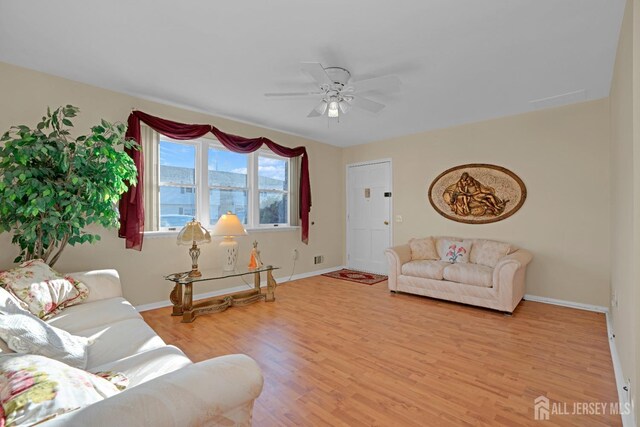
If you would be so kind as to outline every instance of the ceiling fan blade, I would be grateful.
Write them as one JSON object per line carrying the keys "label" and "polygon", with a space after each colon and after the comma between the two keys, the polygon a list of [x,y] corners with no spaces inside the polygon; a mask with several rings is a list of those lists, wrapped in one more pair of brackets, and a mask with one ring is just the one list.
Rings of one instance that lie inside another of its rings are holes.
{"label": "ceiling fan blade", "polygon": [[376,90],[385,91],[390,91],[399,89],[401,83],[399,78],[395,76],[383,76],[354,82],[349,85],[353,87],[353,93],[359,93]]}
{"label": "ceiling fan blade", "polygon": [[330,85],[334,83],[332,81],[321,64],[316,62],[301,62],[301,69],[310,75],[320,86],[325,84]]}
{"label": "ceiling fan blade", "polygon": [[385,105],[375,101],[359,96],[354,96],[351,104],[355,107],[371,112],[375,113],[379,113],[383,109],[385,108]]}
{"label": "ceiling fan blade", "polygon": [[307,116],[309,118],[323,116],[326,111],[328,105],[326,101],[322,100]]}
{"label": "ceiling fan blade", "polygon": [[313,91],[315,92],[285,92],[269,93],[265,93],[264,96],[269,97],[277,97],[281,96],[285,97],[290,96],[316,96],[321,95],[325,92]]}

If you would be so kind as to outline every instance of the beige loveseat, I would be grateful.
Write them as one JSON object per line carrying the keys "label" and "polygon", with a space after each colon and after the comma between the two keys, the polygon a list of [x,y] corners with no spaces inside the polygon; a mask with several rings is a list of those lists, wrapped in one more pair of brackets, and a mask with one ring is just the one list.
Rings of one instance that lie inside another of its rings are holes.
{"label": "beige loveseat", "polygon": [[[63,426],[149,426],[159,427],[238,425],[247,426],[251,424],[253,403],[261,392],[263,384],[262,373],[255,361],[246,355],[229,355],[194,363],[178,348],[165,343],[145,322],[132,305],[122,297],[122,287],[116,270],[100,270],[96,271],[69,274],[74,278],[83,282],[89,289],[89,297],[81,303],[65,309],[46,323],[76,335],[92,339],[88,349],[87,372],[113,371],[125,374],[130,384],[124,391],[80,409],[60,415],[41,424],[46,427]],[[0,352],[12,352],[4,345],[0,345]]]}
{"label": "beige loveseat", "polygon": [[[512,313],[524,295],[526,266],[532,260],[532,255],[525,250],[516,248],[508,244],[482,239],[469,239],[464,241],[471,244],[468,262],[452,263],[441,259],[447,250],[446,243],[453,241],[461,242],[463,239],[451,237],[428,237],[433,240],[437,254],[426,259],[416,259],[415,254],[412,258],[412,246],[408,244],[388,248],[385,252],[389,262],[389,272],[388,285],[391,292],[404,292],[494,309],[505,312]],[[480,259],[480,250],[485,247],[500,248],[504,250],[503,256],[494,256],[493,261],[484,261],[484,265],[473,262]]]}

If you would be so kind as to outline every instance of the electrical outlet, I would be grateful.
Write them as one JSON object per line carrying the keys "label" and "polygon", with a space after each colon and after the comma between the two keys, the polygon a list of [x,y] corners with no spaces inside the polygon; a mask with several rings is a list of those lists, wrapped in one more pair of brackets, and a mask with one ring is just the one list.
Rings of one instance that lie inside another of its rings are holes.
{"label": "electrical outlet", "polygon": [[293,249],[292,252],[292,260],[297,260],[299,256],[298,250],[297,249]]}
{"label": "electrical outlet", "polygon": [[324,257],[323,255],[319,255],[314,257],[314,264],[320,264],[324,262]]}
{"label": "electrical outlet", "polygon": [[624,385],[623,389],[625,392],[623,399],[625,403],[630,403],[632,399],[631,398],[632,395],[631,390],[631,382],[630,378],[627,378],[625,382],[625,387]]}

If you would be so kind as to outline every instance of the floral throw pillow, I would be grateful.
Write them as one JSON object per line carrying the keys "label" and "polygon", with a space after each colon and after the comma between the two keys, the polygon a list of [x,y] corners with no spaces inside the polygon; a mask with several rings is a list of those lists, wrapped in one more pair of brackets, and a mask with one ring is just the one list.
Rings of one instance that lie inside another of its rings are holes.
{"label": "floral throw pillow", "polygon": [[34,355],[8,354],[10,355],[0,355],[0,425],[6,426],[21,425],[33,425],[44,421],[56,416],[84,407],[114,395],[119,392],[116,386],[104,379],[95,375],[42,356]]}
{"label": "floral throw pillow", "polygon": [[13,269],[0,272],[0,285],[22,302],[23,307],[35,315],[45,320],[58,313],[65,308],[78,303],[87,298],[89,291],[84,284],[68,276],[64,276],[52,269],[42,260],[30,260]]}
{"label": "floral throw pillow", "polygon": [[447,261],[451,263],[467,263],[469,254],[471,249],[471,242],[466,240],[461,242],[457,241],[451,241],[447,240],[443,242],[445,250],[441,258],[443,261]]}

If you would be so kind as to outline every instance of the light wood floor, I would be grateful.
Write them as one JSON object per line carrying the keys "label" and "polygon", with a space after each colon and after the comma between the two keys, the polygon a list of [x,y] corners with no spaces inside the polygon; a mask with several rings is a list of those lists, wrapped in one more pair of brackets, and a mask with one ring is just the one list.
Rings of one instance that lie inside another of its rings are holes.
{"label": "light wood floor", "polygon": [[275,303],[259,303],[197,318],[194,323],[184,324],[166,308],[146,312],[142,315],[166,342],[180,347],[194,361],[231,353],[246,353],[255,359],[262,368],[265,380],[264,389],[254,408],[254,426],[332,426],[545,425],[613,426],[622,424],[618,416],[583,416],[551,415],[550,421],[542,424],[533,419],[533,400],[541,394],[572,407],[573,402],[617,402],[617,396],[604,315],[532,302],[522,302],[512,317],[488,310],[404,294],[391,295],[385,282],[370,286],[318,276],[278,286]]}

